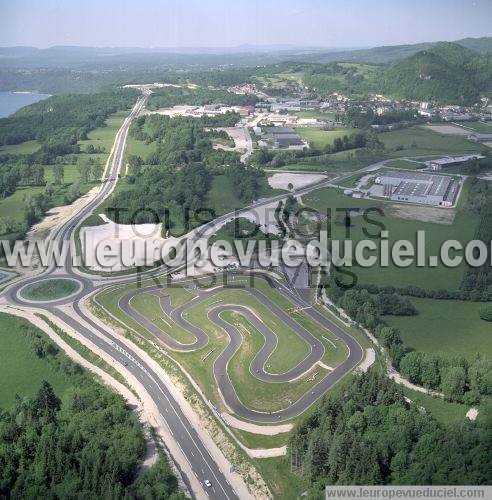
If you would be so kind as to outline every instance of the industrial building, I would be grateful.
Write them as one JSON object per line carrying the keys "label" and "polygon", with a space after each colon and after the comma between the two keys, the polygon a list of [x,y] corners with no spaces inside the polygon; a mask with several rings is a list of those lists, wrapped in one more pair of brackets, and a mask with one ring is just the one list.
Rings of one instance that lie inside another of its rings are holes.
{"label": "industrial building", "polygon": [[270,127],[267,131],[264,137],[273,141],[273,146],[276,148],[303,147],[306,145],[301,139],[299,135],[290,127],[279,127]]}
{"label": "industrial building", "polygon": [[384,196],[396,201],[403,201],[437,206],[450,207],[454,205],[460,190],[460,182],[449,176],[428,174],[416,172],[387,170],[379,173],[375,180],[376,183],[384,186]]}
{"label": "industrial building", "polygon": [[425,162],[432,170],[440,170],[443,168],[450,166],[455,166],[466,162],[470,160],[474,160],[486,158],[482,155],[475,154],[477,155],[470,155],[449,157],[445,157],[437,159],[432,160]]}

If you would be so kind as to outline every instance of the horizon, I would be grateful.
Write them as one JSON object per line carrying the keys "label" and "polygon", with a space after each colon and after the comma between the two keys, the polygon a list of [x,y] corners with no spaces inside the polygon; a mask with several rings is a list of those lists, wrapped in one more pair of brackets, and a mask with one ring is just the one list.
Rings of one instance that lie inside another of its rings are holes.
{"label": "horizon", "polygon": [[443,0],[434,0],[431,5],[423,0],[411,2],[384,0],[375,5],[359,0],[349,0],[342,5],[332,1],[308,0],[300,6],[292,0],[272,0],[266,4],[255,1],[240,0],[232,5],[224,0],[214,0],[204,5],[195,0],[181,4],[174,0],[160,2],[156,0],[128,1],[123,4],[108,0],[101,2],[88,0],[82,10],[78,4],[61,5],[54,0],[49,0],[42,5],[32,0],[4,1],[0,7],[1,47],[31,47],[43,49],[59,46],[106,48],[130,48],[174,50],[205,49],[210,50],[270,46],[289,47],[293,49],[320,49],[341,50],[477,38],[491,35],[489,19],[492,15],[492,4],[486,0],[457,0],[451,4]]}

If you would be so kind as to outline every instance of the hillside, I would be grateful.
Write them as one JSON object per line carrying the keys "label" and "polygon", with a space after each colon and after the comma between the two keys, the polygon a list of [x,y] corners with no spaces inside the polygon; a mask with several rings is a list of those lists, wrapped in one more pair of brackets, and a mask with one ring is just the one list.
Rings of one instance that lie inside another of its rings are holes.
{"label": "hillside", "polygon": [[415,100],[434,101],[445,103],[472,104],[478,101],[480,95],[491,91],[492,87],[490,76],[492,71],[491,58],[490,54],[483,55],[455,43],[447,42],[442,42],[419,52],[396,63],[385,72],[382,78],[382,91],[395,97]]}
{"label": "hillside", "polygon": [[[298,54],[294,59],[301,61],[321,63],[327,63],[336,61],[341,62],[353,62],[369,64],[390,64],[411,56],[421,51],[430,49],[442,43],[425,42],[423,43],[388,46],[382,46],[365,49],[348,50],[338,51],[322,51]],[[492,37],[482,37],[480,38],[467,38],[456,41],[453,43],[480,53],[492,52]]]}

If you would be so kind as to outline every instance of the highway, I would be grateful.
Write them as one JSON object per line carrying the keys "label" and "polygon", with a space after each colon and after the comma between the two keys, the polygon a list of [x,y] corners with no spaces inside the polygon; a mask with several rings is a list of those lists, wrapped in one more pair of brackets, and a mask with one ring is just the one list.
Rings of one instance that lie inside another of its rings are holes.
{"label": "highway", "polygon": [[[202,485],[208,480],[213,484],[210,488],[204,486],[198,496],[207,495],[214,499],[239,498],[226,477],[229,472],[221,469],[214,460],[194,427],[159,377],[138,353],[119,340],[112,332],[110,327],[104,328],[94,321],[81,309],[80,304],[89,294],[109,284],[123,283],[135,280],[135,275],[112,277],[104,277],[83,272],[80,268],[73,268],[70,253],[61,269],[53,264],[38,275],[19,280],[6,287],[0,295],[1,303],[25,308],[34,307],[45,310],[58,318],[123,365],[141,382],[155,403],[186,458],[193,473]],[[224,353],[216,368],[218,382],[224,397],[238,415],[250,420],[262,422],[275,422],[288,419],[301,413],[337,381],[353,369],[362,357],[360,347],[354,339],[314,309],[310,309],[309,315],[323,327],[328,329],[347,344],[350,350],[349,357],[315,386],[312,393],[307,394],[288,408],[275,414],[258,413],[248,409],[238,400],[227,376],[225,367],[230,351]],[[132,121],[145,104],[149,94],[144,94],[138,100],[116,135],[112,159],[106,179],[97,195],[83,208],[56,231],[51,237],[58,243],[70,242],[73,252],[76,229],[112,192],[117,183],[122,164],[127,135]],[[80,289],[73,297],[48,302],[32,302],[23,298],[18,291],[23,287],[52,277],[74,279],[80,284]],[[221,216],[193,231],[190,240],[195,241],[214,232],[216,227],[237,214],[231,213]],[[300,306],[305,306],[305,302],[289,289],[277,282],[278,290],[292,301]],[[316,339],[305,337],[314,350],[304,364],[312,364],[322,351]],[[251,205],[243,210],[258,208],[273,201],[286,199],[287,193]],[[328,185],[333,181],[327,181],[314,186],[310,186],[297,190],[294,194],[304,194]],[[272,345],[268,345],[254,365],[261,371]],[[168,269],[161,267],[142,273],[142,278],[164,274]],[[239,333],[228,327],[232,349]],[[73,314],[67,314],[59,306],[73,304]],[[291,372],[283,375],[290,377],[297,371],[304,369],[306,365],[301,365]],[[263,331],[265,335],[273,341],[272,332]],[[306,332],[298,331],[303,338]],[[269,376],[264,370],[262,376]]]}

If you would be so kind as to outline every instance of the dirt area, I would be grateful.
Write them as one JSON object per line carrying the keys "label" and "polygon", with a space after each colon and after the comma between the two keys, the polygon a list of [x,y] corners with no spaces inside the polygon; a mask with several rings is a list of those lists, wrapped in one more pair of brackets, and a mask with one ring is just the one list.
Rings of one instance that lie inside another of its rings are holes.
{"label": "dirt area", "polygon": [[461,127],[456,125],[438,124],[433,125],[425,125],[422,127],[444,135],[461,135],[466,136],[472,133],[472,131]]}
{"label": "dirt area", "polygon": [[243,421],[230,414],[223,412],[221,416],[224,422],[231,427],[246,431],[252,433],[263,435],[275,435],[288,432],[292,430],[294,424],[268,425],[261,425]]}
{"label": "dirt area", "polygon": [[241,217],[245,218],[258,225],[264,233],[280,234],[280,230],[278,226],[277,222],[275,218],[275,211],[277,207],[279,202],[276,201],[257,208],[249,210],[245,212],[241,213]]}
{"label": "dirt area", "polygon": [[280,189],[289,190],[289,184],[292,184],[292,189],[296,189],[304,187],[327,179],[326,175],[318,174],[313,174],[291,173],[285,172],[287,173],[276,173],[269,177],[268,180],[269,185],[274,189]]}
{"label": "dirt area", "polygon": [[71,204],[52,208],[40,222],[31,227],[26,236],[26,240],[44,240],[50,233],[50,232],[60,224],[64,222],[80,211],[80,209],[90,202],[98,192],[101,186],[96,186],[87,193],[79,198]]}
{"label": "dirt area", "polygon": [[397,204],[392,204],[388,207],[392,216],[408,220],[418,220],[424,222],[428,222],[442,224],[452,224],[455,217],[455,209],[446,209],[434,207]]}
{"label": "dirt area", "polygon": [[[165,238],[161,237],[162,224],[141,224],[129,225],[117,224],[110,220],[103,214],[98,214],[106,223],[98,226],[82,227],[80,234],[85,260],[88,268],[94,270],[116,271],[128,269],[123,264],[122,260],[126,260],[133,256],[143,264],[145,260],[145,250],[144,243],[150,241],[155,241],[155,248],[152,256],[153,262],[158,261],[163,253],[167,253],[173,246],[178,244],[181,238],[175,238],[171,237]],[[102,262],[98,263],[95,257],[95,250],[102,241],[111,242],[117,249],[117,263],[110,267],[104,266]],[[123,247],[122,242],[128,242],[135,243],[135,247]]]}
{"label": "dirt area", "polygon": [[365,351],[365,356],[363,360],[359,366],[356,368],[361,372],[366,373],[371,366],[375,363],[376,356],[375,354],[375,350],[372,348],[367,348]]}

